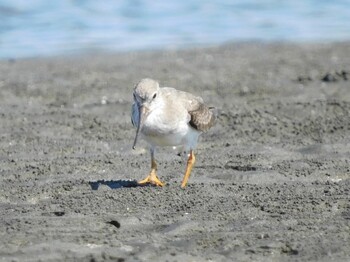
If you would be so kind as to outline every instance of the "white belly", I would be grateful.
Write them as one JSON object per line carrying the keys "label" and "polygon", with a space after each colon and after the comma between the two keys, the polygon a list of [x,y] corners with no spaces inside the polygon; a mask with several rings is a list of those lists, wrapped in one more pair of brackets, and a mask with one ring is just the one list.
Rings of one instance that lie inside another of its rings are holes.
{"label": "white belly", "polygon": [[182,136],[178,134],[167,134],[169,135],[155,136],[146,136],[144,135],[145,140],[150,144],[154,146],[177,146],[186,144],[186,141],[184,141],[184,136]]}
{"label": "white belly", "polygon": [[198,138],[201,133],[189,126],[188,121],[184,119],[180,121],[172,122],[165,122],[159,117],[155,114],[151,114],[145,122],[143,127],[141,131],[143,138],[152,146],[178,146],[183,145],[186,149],[194,148],[197,143]]}
{"label": "white belly", "polygon": [[149,143],[153,145],[164,146],[173,146],[182,145],[187,143],[186,138],[190,128],[187,123],[180,123],[176,126],[171,127],[165,125],[161,123],[156,124],[152,124],[147,121],[143,127],[142,134],[145,140]]}
{"label": "white belly", "polygon": [[163,104],[159,104],[153,108],[150,113],[145,120],[142,128],[141,133],[144,139],[152,146],[177,146],[184,145],[186,149],[194,148],[197,142],[200,132],[196,130],[189,125],[190,116],[185,108],[174,107],[169,103],[167,109]]}

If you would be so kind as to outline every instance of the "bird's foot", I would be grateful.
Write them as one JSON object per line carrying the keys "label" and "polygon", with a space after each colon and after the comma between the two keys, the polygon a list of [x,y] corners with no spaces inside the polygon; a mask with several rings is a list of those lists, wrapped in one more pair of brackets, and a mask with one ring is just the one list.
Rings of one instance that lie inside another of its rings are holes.
{"label": "bird's foot", "polygon": [[162,187],[166,184],[165,183],[160,181],[156,174],[156,172],[152,171],[151,172],[145,179],[138,181],[138,184],[143,186],[149,184],[157,186]]}

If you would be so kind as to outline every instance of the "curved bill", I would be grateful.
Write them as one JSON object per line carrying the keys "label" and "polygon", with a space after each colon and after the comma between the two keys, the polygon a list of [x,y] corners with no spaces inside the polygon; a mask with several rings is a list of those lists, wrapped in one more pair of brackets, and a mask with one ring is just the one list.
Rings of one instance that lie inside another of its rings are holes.
{"label": "curved bill", "polygon": [[134,142],[132,148],[135,149],[136,149],[136,145],[137,143],[140,130],[141,130],[144,123],[144,120],[146,117],[147,110],[146,110],[145,106],[142,105],[138,107],[138,115],[137,128],[135,137]]}

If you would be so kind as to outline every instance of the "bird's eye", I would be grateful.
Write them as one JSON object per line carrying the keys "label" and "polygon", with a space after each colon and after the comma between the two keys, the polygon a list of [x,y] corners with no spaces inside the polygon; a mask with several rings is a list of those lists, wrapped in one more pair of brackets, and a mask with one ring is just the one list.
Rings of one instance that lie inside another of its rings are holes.
{"label": "bird's eye", "polygon": [[157,95],[157,94],[156,92],[153,96],[153,99],[155,99]]}

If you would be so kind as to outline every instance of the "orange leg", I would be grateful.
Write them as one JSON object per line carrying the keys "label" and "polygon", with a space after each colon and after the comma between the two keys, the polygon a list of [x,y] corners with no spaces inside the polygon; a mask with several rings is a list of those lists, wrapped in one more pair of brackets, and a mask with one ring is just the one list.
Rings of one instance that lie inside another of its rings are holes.
{"label": "orange leg", "polygon": [[190,152],[187,163],[186,171],[184,177],[182,181],[181,188],[185,188],[186,185],[190,176],[192,168],[195,162],[195,156],[192,150],[190,150]]}
{"label": "orange leg", "polygon": [[151,170],[149,174],[145,179],[138,181],[139,186],[140,185],[144,185],[151,184],[157,186],[163,187],[166,184],[162,182],[161,182],[158,177],[157,174],[157,165],[154,159],[154,153],[152,149],[151,151]]}

